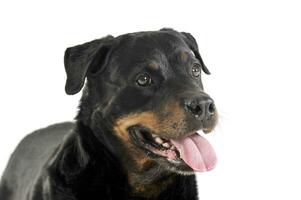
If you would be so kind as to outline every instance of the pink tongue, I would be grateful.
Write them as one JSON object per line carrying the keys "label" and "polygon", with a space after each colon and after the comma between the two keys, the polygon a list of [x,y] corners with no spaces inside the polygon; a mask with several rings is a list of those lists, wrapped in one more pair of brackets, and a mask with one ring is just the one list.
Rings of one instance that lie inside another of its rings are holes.
{"label": "pink tongue", "polygon": [[196,171],[201,171],[199,172],[208,171],[212,169],[213,169],[217,161],[217,159],[214,150],[207,140],[201,136],[196,133],[192,135],[181,139],[175,140],[171,140],[171,141],[176,147],[180,152],[181,157],[185,162],[187,164],[193,169]]}

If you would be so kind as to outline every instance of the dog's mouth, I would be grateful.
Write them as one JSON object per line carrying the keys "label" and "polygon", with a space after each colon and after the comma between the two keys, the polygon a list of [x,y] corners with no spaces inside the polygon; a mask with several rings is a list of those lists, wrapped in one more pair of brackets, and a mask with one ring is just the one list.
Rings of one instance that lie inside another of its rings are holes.
{"label": "dog's mouth", "polygon": [[208,171],[214,168],[216,164],[217,160],[214,150],[207,140],[197,132],[193,132],[188,134],[184,137],[177,139],[167,139],[154,134],[148,129],[139,125],[135,125],[128,128],[130,135],[131,140],[139,147],[145,151],[146,155],[153,158],[163,158],[172,164],[178,166],[184,165],[188,165],[192,170],[200,172]]}

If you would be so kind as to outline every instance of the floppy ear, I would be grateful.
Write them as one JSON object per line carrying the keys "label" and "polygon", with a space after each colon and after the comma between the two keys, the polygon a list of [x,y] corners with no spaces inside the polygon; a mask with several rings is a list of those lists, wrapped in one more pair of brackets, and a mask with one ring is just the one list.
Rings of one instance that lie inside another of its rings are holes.
{"label": "floppy ear", "polygon": [[65,52],[64,60],[65,70],[67,75],[67,79],[65,87],[66,94],[72,95],[78,93],[82,88],[84,84],[85,79],[88,72],[93,73],[97,72],[103,68],[102,66],[105,64],[106,57],[108,53],[111,48],[111,45],[113,40],[113,36],[108,36],[103,38],[72,47],[67,48]]}
{"label": "floppy ear", "polygon": [[203,61],[199,52],[197,43],[195,39],[190,33],[182,32],[181,32],[184,37],[184,39],[195,55],[196,57],[200,62],[202,66],[202,70],[207,74],[210,74],[210,72],[206,66],[205,65]]}

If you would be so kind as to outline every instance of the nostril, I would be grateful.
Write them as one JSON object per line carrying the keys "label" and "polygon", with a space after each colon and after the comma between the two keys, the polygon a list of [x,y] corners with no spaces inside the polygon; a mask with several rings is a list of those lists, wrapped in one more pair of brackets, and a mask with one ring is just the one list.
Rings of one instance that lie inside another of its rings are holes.
{"label": "nostril", "polygon": [[203,114],[202,113],[202,109],[198,104],[194,110],[194,114],[199,115]]}
{"label": "nostril", "polygon": [[197,116],[201,115],[203,111],[202,107],[198,105],[186,105],[187,109],[193,114]]}
{"label": "nostril", "polygon": [[209,104],[208,108],[208,112],[209,114],[213,114],[215,111],[215,106],[213,102]]}

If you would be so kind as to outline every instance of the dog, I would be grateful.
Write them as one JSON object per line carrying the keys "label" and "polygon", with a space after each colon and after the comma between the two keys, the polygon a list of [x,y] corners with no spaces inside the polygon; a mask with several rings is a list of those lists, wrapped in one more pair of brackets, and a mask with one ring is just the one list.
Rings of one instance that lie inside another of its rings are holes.
{"label": "dog", "polygon": [[201,57],[196,40],[190,33],[177,31],[169,28],[164,28],[158,31],[150,31],[130,33],[116,37],[108,36],[65,49],[64,62],[67,77],[65,90],[68,95],[73,95],[83,90],[78,113],[74,121],[57,124],[33,132],[22,140],[12,155],[1,179],[0,192],[0,200],[91,200],[95,199],[116,200],[170,199],[185,200],[198,199],[195,172],[213,170],[217,160],[213,149],[209,143],[199,132],[210,133],[217,124],[218,115],[216,107],[212,98],[204,92],[201,73],[210,74]]}

